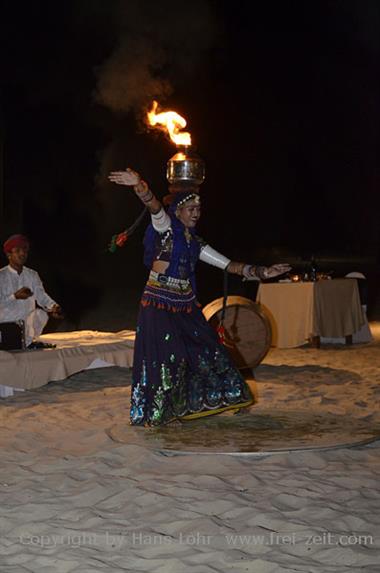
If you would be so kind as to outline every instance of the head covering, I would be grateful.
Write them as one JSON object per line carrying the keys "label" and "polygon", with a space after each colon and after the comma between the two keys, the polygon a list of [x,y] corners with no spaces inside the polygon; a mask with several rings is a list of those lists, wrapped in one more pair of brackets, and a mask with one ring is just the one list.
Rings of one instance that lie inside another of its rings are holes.
{"label": "head covering", "polygon": [[172,209],[177,207],[179,202],[185,202],[187,195],[191,200],[194,196],[199,195],[199,186],[193,183],[189,182],[181,182],[179,183],[169,185],[169,194],[163,197],[163,201],[164,205],[168,206]]}
{"label": "head covering", "polygon": [[28,248],[30,244],[28,238],[23,235],[19,234],[15,234],[11,236],[4,242],[3,247],[4,253],[7,254],[11,252],[13,248],[18,248],[16,247],[23,248],[21,247]]}
{"label": "head covering", "polygon": [[177,192],[173,197],[170,203],[168,210],[169,215],[175,215],[178,207],[180,207],[189,201],[195,200],[196,202],[200,204],[200,198],[199,193],[194,192],[189,190],[190,191],[185,191]]}

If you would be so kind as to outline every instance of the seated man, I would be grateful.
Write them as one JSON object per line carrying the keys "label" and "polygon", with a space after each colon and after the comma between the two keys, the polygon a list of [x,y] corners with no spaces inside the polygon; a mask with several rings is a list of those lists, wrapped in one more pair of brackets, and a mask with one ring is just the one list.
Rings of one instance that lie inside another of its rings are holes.
{"label": "seated man", "polygon": [[40,278],[37,272],[24,266],[28,256],[29,248],[29,241],[24,235],[12,235],[3,245],[4,251],[9,261],[9,265],[0,269],[0,323],[24,320],[25,330],[25,342],[27,347],[41,347],[44,346],[33,341],[41,334],[50,316],[57,318],[63,318],[61,308],[45,291]]}

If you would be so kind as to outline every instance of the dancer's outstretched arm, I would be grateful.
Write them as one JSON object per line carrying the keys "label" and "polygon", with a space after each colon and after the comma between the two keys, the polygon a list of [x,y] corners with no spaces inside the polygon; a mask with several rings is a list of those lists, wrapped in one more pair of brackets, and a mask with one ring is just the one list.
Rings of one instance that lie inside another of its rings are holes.
{"label": "dancer's outstretched arm", "polygon": [[251,265],[241,262],[232,261],[208,245],[207,243],[202,249],[200,255],[201,260],[211,265],[222,269],[226,269],[229,273],[239,275],[249,279],[263,280],[273,278],[281,275],[287,272],[292,268],[287,264],[276,264],[268,267]]}

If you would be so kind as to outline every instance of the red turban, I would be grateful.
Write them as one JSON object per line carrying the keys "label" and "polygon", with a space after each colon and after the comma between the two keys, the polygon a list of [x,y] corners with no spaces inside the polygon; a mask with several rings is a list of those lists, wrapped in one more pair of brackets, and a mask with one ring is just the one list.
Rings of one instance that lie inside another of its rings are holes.
{"label": "red turban", "polygon": [[29,248],[29,240],[23,235],[19,234],[15,234],[10,237],[4,242],[3,249],[5,254],[10,253],[14,247],[15,248],[19,247]]}

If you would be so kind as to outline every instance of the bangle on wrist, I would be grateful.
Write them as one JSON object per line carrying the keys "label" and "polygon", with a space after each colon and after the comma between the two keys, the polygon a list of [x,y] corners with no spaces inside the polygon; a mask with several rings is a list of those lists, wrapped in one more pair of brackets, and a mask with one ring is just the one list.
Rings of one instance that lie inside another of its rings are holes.
{"label": "bangle on wrist", "polygon": [[266,272],[267,267],[263,266],[255,266],[254,268],[254,272],[255,276],[259,278],[260,280],[264,280],[269,277],[267,277]]}
{"label": "bangle on wrist", "polygon": [[141,201],[145,204],[151,201],[154,197],[153,193],[152,192],[144,181],[140,180],[139,184],[134,187],[135,192]]}
{"label": "bangle on wrist", "polygon": [[252,275],[253,277],[252,270],[252,265],[247,264],[243,266],[243,271],[242,273],[245,278],[250,278]]}
{"label": "bangle on wrist", "polygon": [[153,193],[149,190],[147,190],[149,191],[140,196],[141,201],[145,204],[150,202],[153,198],[154,197]]}
{"label": "bangle on wrist", "polygon": [[227,271],[232,274],[237,274],[241,276],[245,275],[244,274],[245,263],[243,263],[231,261],[227,267]]}

